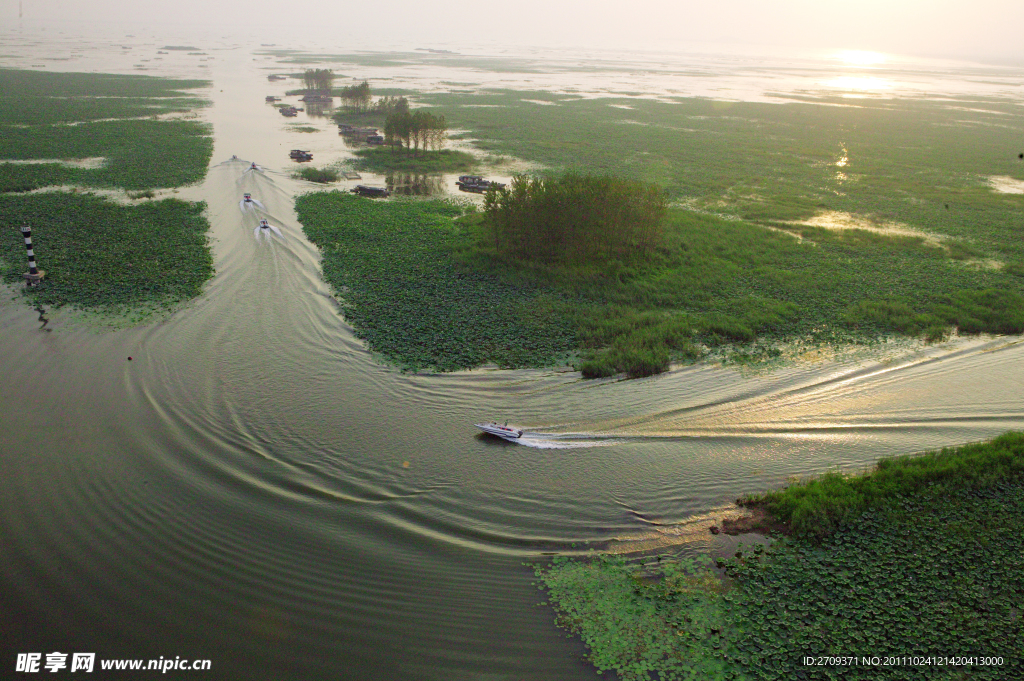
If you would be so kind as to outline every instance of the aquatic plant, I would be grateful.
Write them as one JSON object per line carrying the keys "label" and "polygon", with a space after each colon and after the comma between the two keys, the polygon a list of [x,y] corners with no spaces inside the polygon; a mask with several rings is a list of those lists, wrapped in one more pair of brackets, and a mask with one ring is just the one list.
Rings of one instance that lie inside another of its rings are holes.
{"label": "aquatic plant", "polygon": [[294,177],[317,183],[325,183],[335,182],[340,179],[340,175],[339,171],[333,168],[324,168],[320,169],[306,166],[297,170],[293,173]]}
{"label": "aquatic plant", "polygon": [[0,195],[0,272],[7,283],[19,282],[25,269],[25,252],[19,227],[28,223],[32,228],[33,243],[38,262],[47,273],[42,285],[23,291],[33,303],[115,311],[143,307],[164,309],[200,294],[204,284],[213,274],[213,263],[206,235],[209,226],[203,215],[205,204],[168,199],[126,207],[88,194],[55,192],[29,195]]}
{"label": "aquatic plant", "polygon": [[[629,560],[620,557],[558,558],[534,568],[562,627],[580,635],[588,649],[588,659],[600,670],[615,670],[622,679],[797,679],[801,678],[918,679],[941,675],[999,680],[1020,677],[1024,670],[1021,605],[1024,593],[1024,487],[1024,436],[1016,432],[990,442],[932,454],[916,467],[930,472],[919,479],[921,485],[895,483],[889,496],[881,495],[833,526],[831,533],[816,542],[792,538],[744,548],[723,564],[728,580],[719,582],[706,566],[647,556]],[[914,469],[916,465],[902,459],[878,465],[890,471],[889,484],[900,477],[892,471]],[[957,656],[977,659],[958,665],[934,660]],[[845,658],[845,662],[806,664],[807,659]],[[994,471],[983,468],[994,459],[1003,461]],[[828,497],[818,496],[810,504],[822,504]],[[933,659],[915,663],[913,657]]]}
{"label": "aquatic plant", "polygon": [[468,172],[476,166],[476,159],[470,154],[465,152],[445,149],[429,154],[413,154],[377,146],[355,150],[354,154],[357,158],[354,165],[355,169],[379,173],[395,172],[418,173]]}
{"label": "aquatic plant", "polygon": [[[90,186],[105,187],[118,187],[135,190],[179,186],[197,181],[204,176],[212,151],[211,128],[206,124],[190,121],[115,120],[94,122],[73,126],[37,126],[6,128],[0,139],[0,157],[13,159],[106,157],[105,165],[97,169],[69,168],[59,174],[61,180]],[[4,172],[29,178],[36,171],[7,167]]]}
{"label": "aquatic plant", "polygon": [[[1015,226],[1024,223],[1024,196],[994,192],[985,179],[993,174],[1024,179],[1018,159],[1006,151],[1019,146],[1024,114],[1012,100],[969,97],[962,103],[918,99],[858,100],[856,107],[845,100],[816,99],[800,103],[727,102],[681,97],[666,101],[637,98],[566,98],[539,91],[492,90],[481,92],[421,93],[416,101],[446,116],[452,126],[471,130],[477,147],[555,168],[616,175],[659,184],[671,198],[693,209],[779,226],[778,221],[802,220],[826,211],[848,212],[880,225],[900,223],[931,233],[955,237],[990,258],[1024,261],[1024,245]],[[557,101],[558,106],[538,106],[527,99]]]}
{"label": "aquatic plant", "polygon": [[431,368],[448,372],[493,363],[503,367],[544,366],[565,362],[564,357],[575,345],[573,326],[544,287],[505,280],[487,272],[467,268],[456,259],[457,250],[471,246],[471,237],[452,221],[465,210],[461,204],[441,200],[423,201],[415,200],[378,202],[339,192],[321,192],[302,195],[296,199],[296,210],[306,236],[321,249],[323,276],[338,293],[346,319],[373,352],[380,353],[387,360],[409,369]]}
{"label": "aquatic plant", "polygon": [[[792,484],[781,490],[746,497],[741,501],[745,506],[765,508],[776,519],[785,523],[796,536],[819,539],[830,534],[839,526],[850,523],[864,512],[883,505],[893,498],[916,495],[926,490],[933,495],[990,488],[1004,482],[1024,482],[1024,435],[1014,433],[1005,435],[983,444],[972,444],[919,455],[912,455],[882,459],[874,470],[858,475],[828,473],[800,483]],[[907,523],[914,519],[896,508],[892,513]]]}
{"label": "aquatic plant", "polygon": [[[97,74],[53,73],[0,69],[0,83],[6,95],[0,107],[0,158],[24,160],[105,157],[101,168],[70,168],[47,163],[41,166],[4,164],[0,169],[0,189],[7,191],[26,191],[50,185],[69,184],[137,190],[178,186],[202,179],[213,150],[210,126],[195,121],[140,119],[135,117],[197,108],[207,103],[181,90],[209,86],[208,81]],[[76,125],[56,125],[68,121],[82,122]]]}

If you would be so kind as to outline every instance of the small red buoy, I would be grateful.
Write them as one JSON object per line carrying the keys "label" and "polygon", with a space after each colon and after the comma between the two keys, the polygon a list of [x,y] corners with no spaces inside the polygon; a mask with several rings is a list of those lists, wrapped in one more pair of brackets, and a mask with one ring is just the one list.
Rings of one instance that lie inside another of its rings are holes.
{"label": "small red buoy", "polygon": [[130,355],[128,358],[128,361],[132,361],[132,357]]}

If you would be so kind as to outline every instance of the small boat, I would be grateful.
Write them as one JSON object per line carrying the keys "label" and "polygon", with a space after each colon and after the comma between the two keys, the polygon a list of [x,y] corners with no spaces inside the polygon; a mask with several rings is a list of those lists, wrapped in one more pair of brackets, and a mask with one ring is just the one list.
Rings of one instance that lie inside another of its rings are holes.
{"label": "small boat", "polygon": [[390,191],[383,187],[359,185],[350,191],[363,197],[380,197],[385,198],[390,195]]}
{"label": "small boat", "polygon": [[268,220],[264,219],[260,219],[259,223],[259,227],[262,229],[270,229],[271,225],[269,224]]}
{"label": "small boat", "polygon": [[515,440],[520,438],[523,434],[524,430],[520,428],[516,428],[508,426],[507,421],[503,426],[494,422],[483,424],[473,424],[486,433],[508,440]]}
{"label": "small boat", "polygon": [[484,193],[492,188],[498,190],[504,189],[506,185],[502,183],[488,180],[480,176],[471,176],[466,175],[460,176],[456,184],[460,190],[469,192],[480,193]]}
{"label": "small boat", "polygon": [[244,193],[243,196],[243,201],[247,203],[249,203],[253,202],[252,198],[250,193]]}

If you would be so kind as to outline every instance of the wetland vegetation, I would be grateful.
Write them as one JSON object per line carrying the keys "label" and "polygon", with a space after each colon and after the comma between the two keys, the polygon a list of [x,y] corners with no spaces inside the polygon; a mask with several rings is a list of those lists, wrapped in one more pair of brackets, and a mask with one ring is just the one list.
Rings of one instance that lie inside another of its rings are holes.
{"label": "wetland vegetation", "polygon": [[294,177],[308,181],[325,184],[338,181],[340,177],[339,171],[333,168],[318,168],[306,166],[296,170],[293,174]]}
{"label": "wetland vegetation", "polygon": [[[920,237],[895,237],[855,230],[803,229],[801,241],[786,232],[682,209],[668,209],[658,244],[644,258],[606,258],[598,263],[562,263],[533,259],[512,259],[494,246],[493,231],[482,212],[465,213],[443,202],[380,205],[314,194],[298,199],[299,215],[311,239],[323,250],[325,275],[346,300],[347,316],[372,339],[371,347],[399,365],[459,369],[491,361],[507,366],[546,366],[564,360],[571,350],[576,365],[588,378],[624,373],[635,378],[665,370],[671,361],[691,361],[713,348],[805,338],[827,341],[869,339],[890,332],[924,330],[939,336],[957,324],[963,331],[1018,332],[1024,329],[1021,279],[998,269],[971,267]],[[428,301],[416,297],[401,283],[419,276],[494,285],[493,296],[525,316],[542,315],[548,339],[535,337],[536,323],[502,323],[499,345],[520,343],[529,353],[491,352],[495,340],[488,335],[468,336],[455,324],[430,324],[444,306],[455,306],[450,315],[481,314],[478,324],[486,326],[487,306],[468,306],[456,283],[449,291],[441,283]],[[413,321],[392,327],[402,336],[389,338],[389,327],[373,319],[373,311],[383,304],[394,317]],[[387,270],[403,293],[395,295],[377,272]],[[394,261],[387,262],[377,243],[387,241]],[[420,228],[411,226],[417,214],[425,221]],[[432,262],[442,274],[426,275]],[[396,231],[390,211],[403,228]],[[448,348],[458,346],[458,352],[447,357]]]}
{"label": "wetland vegetation", "polygon": [[[558,558],[535,569],[561,626],[583,637],[590,660],[599,670],[614,670],[623,681],[658,679],[785,679],[806,678],[917,679],[935,672],[944,678],[1016,679],[1024,670],[1024,581],[1024,434],[1009,433],[992,441],[913,457],[883,459],[875,470],[862,476],[830,475],[757,498],[789,521],[793,534],[769,545],[742,549],[721,564],[725,575],[717,576],[708,563],[648,556],[631,560],[622,557]],[[990,666],[873,666],[856,664],[808,668],[803,662],[806,655],[819,656],[939,656],[999,657],[1002,663]]]}
{"label": "wetland vegetation", "polygon": [[353,152],[357,158],[354,164],[356,169],[380,173],[396,172],[413,173],[450,173],[471,171],[477,164],[476,159],[469,153],[456,150],[443,149],[435,152],[416,154],[378,146],[358,149]]}
{"label": "wetland vegetation", "polygon": [[[68,305],[131,316],[166,309],[199,294],[204,283],[214,274],[202,204],[168,200],[132,206],[78,192],[80,186],[124,190],[128,201],[155,197],[153,189],[177,187],[202,179],[213,150],[209,126],[192,120],[160,120],[152,114],[189,111],[205,102],[182,91],[208,86],[208,82],[105,74],[73,74],[0,70],[6,101],[0,109],[0,159],[44,162],[0,162],[0,222],[3,244],[0,254],[0,270],[6,282],[18,282],[26,264],[20,230],[22,224],[31,224],[36,255],[47,276],[42,284],[25,291],[34,304]],[[71,191],[22,194],[36,189],[74,185]],[[78,163],[91,158],[99,163]]]}
{"label": "wetland vegetation", "polygon": [[[589,378],[623,373],[636,377],[664,371],[672,361],[689,361],[719,347],[747,346],[736,357],[771,355],[779,344],[798,339],[833,342],[870,341],[886,334],[903,334],[935,341],[954,333],[1018,333],[1024,331],[1024,247],[1018,228],[1024,221],[1024,196],[993,191],[989,176],[1024,177],[1016,152],[1024,121],[1019,108],[1002,101],[858,100],[857,106],[834,106],[845,100],[771,104],[682,99],[659,101],[636,98],[583,99],[540,92],[425,93],[415,98],[455,125],[472,131],[477,147],[548,166],[610,175],[660,186],[671,203],[659,235],[642,259],[609,257],[599,264],[571,266],[540,257],[512,262],[493,245],[493,223],[480,214],[462,217],[458,261],[468,272],[486,272],[497,279],[551,292],[543,302],[568,336],[575,338],[576,365]],[[395,156],[380,148],[357,151],[362,169],[424,171],[393,164]],[[428,169],[454,171],[453,165]]]}
{"label": "wetland vegetation", "polygon": [[24,243],[19,230],[22,223],[31,225],[34,250],[41,268],[47,271],[44,283],[24,290],[31,303],[58,306],[68,305],[124,315],[169,308],[200,294],[204,283],[213,276],[213,262],[206,235],[209,226],[203,214],[204,204],[170,199],[126,206],[91,195],[56,192],[23,196],[0,195],[0,223],[3,240],[0,246],[0,272],[7,283],[18,283],[26,270]]}

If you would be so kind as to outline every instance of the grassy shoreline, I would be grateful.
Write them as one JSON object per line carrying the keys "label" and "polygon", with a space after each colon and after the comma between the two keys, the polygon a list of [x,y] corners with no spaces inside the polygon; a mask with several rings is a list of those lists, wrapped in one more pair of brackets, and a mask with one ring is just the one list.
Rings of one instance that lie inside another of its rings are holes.
{"label": "grassy shoreline", "polygon": [[[941,672],[952,678],[1014,678],[1024,671],[1024,560],[1024,433],[1009,433],[991,441],[914,456],[882,460],[874,471],[858,476],[830,475],[747,499],[745,503],[763,504],[788,519],[794,536],[741,552],[725,563],[726,581],[719,580],[706,562],[684,561],[642,565],[620,557],[560,558],[534,568],[562,627],[584,638],[589,659],[600,670],[615,670],[623,681],[657,679],[783,679],[802,678],[917,679]],[[1002,665],[967,667],[839,665],[808,668],[802,660],[806,656],[877,656],[999,656]],[[829,519],[814,526],[789,509],[803,509],[804,518]]]}

